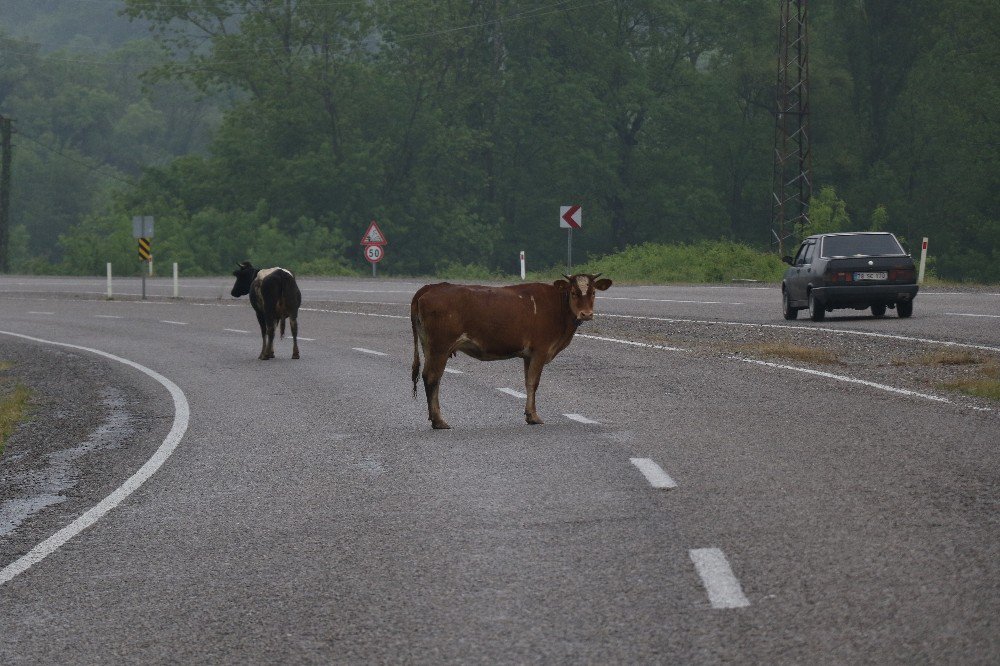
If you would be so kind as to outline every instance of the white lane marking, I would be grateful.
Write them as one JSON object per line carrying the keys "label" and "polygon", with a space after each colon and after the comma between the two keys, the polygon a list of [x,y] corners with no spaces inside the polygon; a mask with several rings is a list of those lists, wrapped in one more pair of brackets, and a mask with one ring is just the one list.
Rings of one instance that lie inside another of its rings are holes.
{"label": "white lane marking", "polygon": [[54,312],[40,311],[29,311],[28,314],[43,315],[52,315],[56,314]]}
{"label": "white lane marking", "polygon": [[246,330],[238,329],[225,328],[222,330],[229,332],[239,333],[243,334],[247,334],[250,332]]}
{"label": "white lane marking", "polygon": [[393,315],[361,312],[323,309],[313,308],[300,308],[300,310],[305,311],[338,314],[345,314],[367,316],[386,318],[410,319],[409,315]]}
{"label": "white lane marking", "polygon": [[650,459],[646,458],[630,458],[631,463],[640,470],[652,487],[660,489],[672,489],[677,487],[676,482],[658,465]]}
{"label": "white lane marking", "polygon": [[119,319],[123,318],[122,316],[112,315],[102,315],[98,314],[93,317],[100,318]]}
{"label": "white lane marking", "polygon": [[732,359],[769,367],[795,371],[844,382],[858,384],[897,394],[950,404],[957,404],[947,398],[894,387],[869,381],[822,371],[747,358],[731,357]]}
{"label": "white lane marking", "polygon": [[0,585],[4,584],[51,554],[68,541],[92,525],[134,492],[158,470],[176,449],[188,427],[190,412],[186,397],[181,389],[169,379],[150,369],[135,362],[100,350],[72,344],[52,341],[0,330],[2,334],[37,342],[90,352],[124,364],[143,372],[166,388],[172,397],[175,413],[171,429],[160,446],[145,464],[119,487],[97,504],[68,525],[34,547],[26,554],[0,570]]}
{"label": "white lane marking", "polygon": [[700,577],[708,595],[711,606],[717,609],[742,608],[751,604],[743,592],[742,588],[723,552],[717,548],[690,549],[689,554]]}
{"label": "white lane marking", "polygon": [[659,321],[669,323],[688,323],[718,325],[767,328],[788,329],[804,332],[812,331],[893,339],[906,341],[976,349],[1000,353],[1000,347],[964,343],[873,332],[819,327],[804,325],[800,326],[705,320],[682,319],[600,313],[597,317],[610,317],[640,320]]}
{"label": "white lane marking", "polygon": [[575,337],[611,342],[633,346],[670,351],[687,351],[681,348],[667,346],[648,343],[644,343],[628,340],[589,335],[576,333]]}
{"label": "white lane marking", "polygon": [[180,325],[184,326],[189,324],[186,322],[175,321],[169,320],[160,320],[160,323],[163,323],[175,325]]}
{"label": "white lane marking", "polygon": [[527,397],[526,394],[517,391],[509,388],[502,387],[496,389],[501,392],[512,396],[518,398],[524,399]]}
{"label": "white lane marking", "polygon": [[597,299],[610,300],[639,301],[650,302],[670,303],[691,304],[713,304],[732,305],[736,306],[741,305],[745,305],[744,303],[736,302],[706,301],[692,300],[662,299],[625,297],[598,296]]}
{"label": "white lane marking", "polygon": [[965,313],[945,312],[945,315],[959,316],[970,317],[993,318],[1000,318],[1000,315],[982,314]]}
{"label": "white lane marking", "polygon": [[578,414],[568,414],[562,414],[569,419],[585,424],[599,424],[599,422],[588,418]]}
{"label": "white lane marking", "polygon": [[299,336],[295,339],[302,341],[316,341],[314,340],[316,339]]}
{"label": "white lane marking", "polygon": [[464,371],[457,370],[449,368],[445,368],[444,372],[454,374],[465,374]]}
{"label": "white lane marking", "polygon": [[382,352],[377,351],[359,347],[354,347],[353,350],[363,353],[380,356],[387,356],[387,354]]}

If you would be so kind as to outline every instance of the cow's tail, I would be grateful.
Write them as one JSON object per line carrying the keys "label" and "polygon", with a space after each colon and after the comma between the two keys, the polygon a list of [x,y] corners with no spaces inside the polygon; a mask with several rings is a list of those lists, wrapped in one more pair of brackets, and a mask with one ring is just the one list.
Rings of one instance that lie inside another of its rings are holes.
{"label": "cow's tail", "polygon": [[280,320],[280,338],[283,339],[285,332],[285,322],[286,320],[283,316]]}
{"label": "cow's tail", "polygon": [[415,296],[411,304],[411,326],[414,346],[413,359],[411,370],[411,377],[413,384],[413,396],[415,400],[417,396],[417,384],[420,373],[419,338],[418,331],[419,320],[417,312],[417,301]]}

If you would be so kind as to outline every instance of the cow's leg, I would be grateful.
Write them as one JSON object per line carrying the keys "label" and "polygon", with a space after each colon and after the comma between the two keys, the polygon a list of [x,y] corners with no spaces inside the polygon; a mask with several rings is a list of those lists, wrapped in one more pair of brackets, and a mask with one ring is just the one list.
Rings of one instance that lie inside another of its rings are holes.
{"label": "cow's leg", "polygon": [[266,324],[267,332],[266,351],[264,359],[273,359],[275,355],[274,352],[274,343],[276,324],[273,318],[268,317]]}
{"label": "cow's leg", "polygon": [[439,396],[440,383],[448,357],[447,353],[442,352],[430,353],[425,349],[424,369],[422,375],[428,406],[429,418],[434,429],[449,429],[450,427],[444,420],[441,415]]}
{"label": "cow's leg", "polygon": [[255,310],[261,332],[262,340],[262,345],[260,353],[258,357],[259,360],[266,360],[267,344],[267,325],[263,313]]}
{"label": "cow's leg", "polygon": [[541,354],[537,354],[524,359],[525,380],[525,384],[527,396],[526,401],[525,412],[526,422],[529,424],[542,424],[544,423],[538,415],[536,409],[535,397],[541,374],[545,363],[544,358]]}
{"label": "cow's leg", "polygon": [[297,315],[292,315],[294,316],[289,317],[290,325],[290,329],[292,334],[293,340],[293,348],[292,359],[299,359],[299,349],[297,343]]}

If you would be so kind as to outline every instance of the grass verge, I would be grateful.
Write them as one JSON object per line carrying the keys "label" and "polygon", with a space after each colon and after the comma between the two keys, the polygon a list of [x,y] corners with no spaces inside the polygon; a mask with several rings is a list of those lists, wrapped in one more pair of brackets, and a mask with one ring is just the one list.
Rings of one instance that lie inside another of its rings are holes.
{"label": "grass verge", "polygon": [[992,362],[980,366],[977,376],[965,377],[945,382],[942,386],[970,395],[989,399],[1000,402],[1000,364]]}
{"label": "grass verge", "polygon": [[[19,384],[15,384],[4,378],[0,377],[0,456],[4,451],[6,441],[16,424],[24,417],[30,395],[28,389]],[[0,371],[8,369],[10,365],[4,362],[0,362]]]}

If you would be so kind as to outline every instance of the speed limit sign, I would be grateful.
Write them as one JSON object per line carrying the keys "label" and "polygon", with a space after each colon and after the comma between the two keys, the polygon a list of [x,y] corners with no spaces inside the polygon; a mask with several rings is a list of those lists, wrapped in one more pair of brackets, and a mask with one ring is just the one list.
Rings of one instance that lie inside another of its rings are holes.
{"label": "speed limit sign", "polygon": [[365,256],[368,261],[374,264],[382,259],[384,255],[384,249],[379,245],[368,245],[365,249]]}

